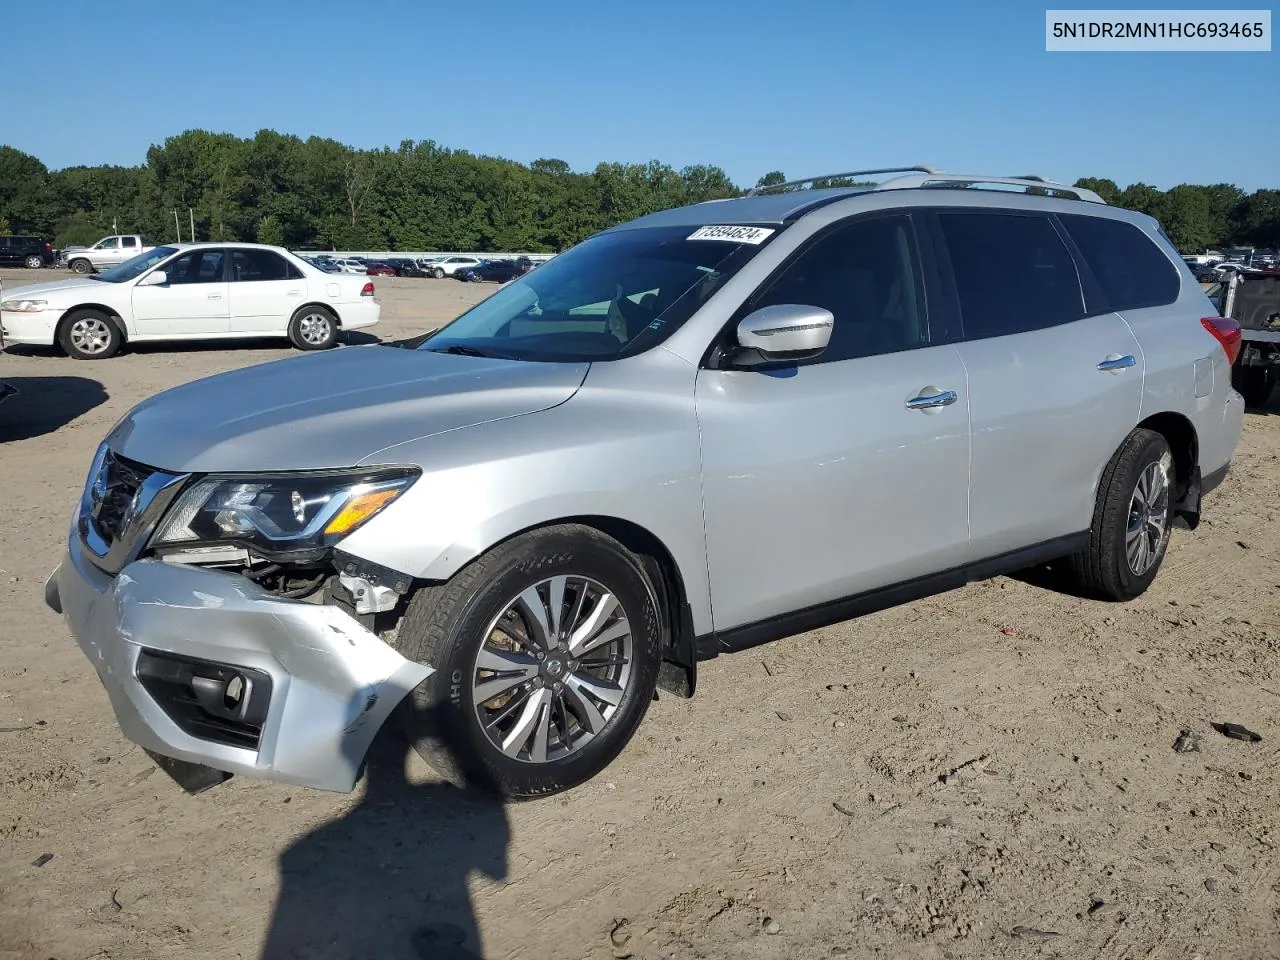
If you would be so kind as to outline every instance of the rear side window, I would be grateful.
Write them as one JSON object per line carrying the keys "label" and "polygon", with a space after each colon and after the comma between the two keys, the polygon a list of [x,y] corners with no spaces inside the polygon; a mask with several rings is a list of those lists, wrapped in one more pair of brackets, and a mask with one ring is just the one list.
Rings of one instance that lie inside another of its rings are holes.
{"label": "rear side window", "polygon": [[969,212],[937,214],[953,273],[965,334],[967,339],[979,339],[1025,332],[1079,320],[1085,315],[1082,291],[1074,260],[1051,222],[1046,216],[1005,213]]}
{"label": "rear side window", "polygon": [[1180,283],[1177,269],[1149,238],[1137,227],[1124,221],[1077,215],[1061,215],[1060,220],[1099,282],[1110,308],[1117,311],[1164,305],[1174,302],[1179,295]]}

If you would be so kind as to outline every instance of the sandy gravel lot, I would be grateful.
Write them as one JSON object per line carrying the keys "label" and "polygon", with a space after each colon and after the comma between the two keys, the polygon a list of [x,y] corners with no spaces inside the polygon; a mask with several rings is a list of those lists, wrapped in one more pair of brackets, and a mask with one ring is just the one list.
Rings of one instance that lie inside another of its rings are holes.
{"label": "sandy gravel lot", "polygon": [[[1259,958],[1280,956],[1280,517],[1280,408],[1250,412],[1233,474],[1211,498],[1200,530],[1176,533],[1163,571],[1148,595],[1123,606],[1084,602],[1019,579],[1000,579],[703,665],[696,699],[661,697],[631,745],[602,777],[565,796],[505,807],[461,800],[391,736],[378,744],[368,779],[349,797],[239,779],[190,798],[119,735],[100,684],[41,594],[95,444],[115,420],[144,396],[202,375],[288,355],[286,345],[151,347],[93,364],[35,352],[0,355],[0,377],[14,379],[24,396],[0,406],[0,493],[9,513],[0,530],[0,958],[356,958],[787,958],[868,957]],[[440,280],[378,280],[385,321],[370,332],[388,340],[426,331],[493,289]],[[1209,724],[1233,720],[1263,734],[1259,744],[1226,739]],[[1200,751],[1177,754],[1171,746],[1184,727],[1200,736]],[[6,288],[34,275],[4,271]]]}

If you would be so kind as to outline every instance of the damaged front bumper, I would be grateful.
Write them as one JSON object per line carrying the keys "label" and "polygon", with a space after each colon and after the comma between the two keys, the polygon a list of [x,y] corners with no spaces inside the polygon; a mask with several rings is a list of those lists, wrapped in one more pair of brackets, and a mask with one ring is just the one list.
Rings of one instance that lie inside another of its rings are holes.
{"label": "damaged front bumper", "polygon": [[334,791],[350,791],[358,780],[369,743],[399,701],[434,671],[407,660],[337,607],[279,598],[238,575],[151,560],[130,562],[113,579],[98,569],[80,551],[73,535],[68,554],[46,584],[46,602],[62,615],[104,684],[122,731],[188,789],[195,790],[221,780],[206,768]]}

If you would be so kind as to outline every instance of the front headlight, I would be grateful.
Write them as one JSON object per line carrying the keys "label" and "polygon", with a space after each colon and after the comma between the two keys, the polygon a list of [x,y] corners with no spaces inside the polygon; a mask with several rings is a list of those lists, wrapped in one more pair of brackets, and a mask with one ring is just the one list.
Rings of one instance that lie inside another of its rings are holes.
{"label": "front headlight", "polygon": [[14,299],[0,303],[0,310],[11,312],[38,312],[42,311],[47,307],[47,300],[29,299]]}
{"label": "front headlight", "polygon": [[401,469],[353,474],[301,474],[289,476],[209,476],[198,481],[180,496],[161,524],[151,542],[154,547],[236,542],[270,555],[323,550],[360,527],[405,491],[421,475],[417,470]]}

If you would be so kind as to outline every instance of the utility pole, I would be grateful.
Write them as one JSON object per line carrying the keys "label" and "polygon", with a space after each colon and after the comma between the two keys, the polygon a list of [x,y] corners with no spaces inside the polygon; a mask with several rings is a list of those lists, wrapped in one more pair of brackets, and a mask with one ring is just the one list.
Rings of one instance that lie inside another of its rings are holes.
{"label": "utility pole", "polygon": [[178,212],[175,208],[173,212],[175,220],[175,227],[177,234],[177,242],[181,243],[180,223],[178,217]]}
{"label": "utility pole", "polygon": [[195,237],[194,218],[193,209],[189,207],[190,227],[190,241],[195,243]]}

